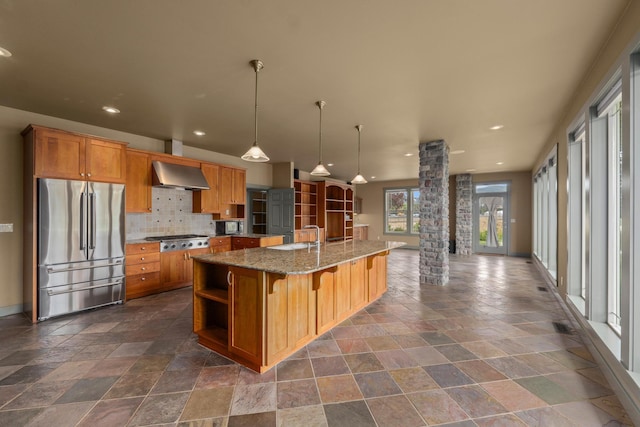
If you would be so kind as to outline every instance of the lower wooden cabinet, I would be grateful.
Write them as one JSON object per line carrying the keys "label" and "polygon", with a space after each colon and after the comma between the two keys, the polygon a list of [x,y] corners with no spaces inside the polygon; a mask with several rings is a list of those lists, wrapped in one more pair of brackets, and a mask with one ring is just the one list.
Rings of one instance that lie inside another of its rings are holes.
{"label": "lower wooden cabinet", "polygon": [[126,244],[126,299],[132,299],[152,294],[156,292],[160,282],[160,262],[159,243],[143,243],[139,244]]}
{"label": "lower wooden cabinet", "polygon": [[258,372],[264,372],[356,312],[381,295],[386,289],[386,252],[379,256],[372,256],[342,263],[324,270],[306,274],[279,274],[203,261],[195,261],[193,282],[194,298],[193,330],[198,335],[199,343]]}
{"label": "lower wooden cabinet", "polygon": [[359,225],[361,226],[357,226],[353,227],[353,239],[356,240],[368,240],[368,226],[364,225]]}
{"label": "lower wooden cabinet", "polygon": [[210,239],[210,247],[213,253],[217,253],[231,251],[232,246],[231,245],[231,237],[227,236],[223,236],[221,237],[215,237]]}
{"label": "lower wooden cabinet", "polygon": [[283,244],[283,236],[252,237],[242,236],[235,236],[231,238],[231,249],[236,250],[253,248],[270,246]]}
{"label": "lower wooden cabinet", "polygon": [[368,288],[368,301],[371,302],[377,299],[387,291],[387,258],[388,252],[383,252],[378,254],[370,256],[366,258],[366,268]]}
{"label": "lower wooden cabinet", "polygon": [[230,310],[229,351],[250,362],[260,365],[262,361],[262,305],[263,297],[262,293],[264,273],[260,271],[234,267],[229,267],[229,295]]}

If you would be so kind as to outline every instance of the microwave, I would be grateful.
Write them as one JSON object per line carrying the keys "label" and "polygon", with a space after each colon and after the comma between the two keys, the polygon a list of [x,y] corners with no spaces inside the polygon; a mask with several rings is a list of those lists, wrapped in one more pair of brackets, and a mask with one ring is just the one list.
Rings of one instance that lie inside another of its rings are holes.
{"label": "microwave", "polygon": [[216,221],[216,235],[226,235],[243,234],[243,225],[244,225],[242,221]]}

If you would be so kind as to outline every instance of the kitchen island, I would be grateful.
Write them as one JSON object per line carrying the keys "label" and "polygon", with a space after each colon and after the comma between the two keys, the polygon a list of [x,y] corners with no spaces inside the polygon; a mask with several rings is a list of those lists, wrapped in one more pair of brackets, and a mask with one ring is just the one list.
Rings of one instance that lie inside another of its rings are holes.
{"label": "kitchen island", "polygon": [[265,372],[340,322],[346,319],[380,297],[387,290],[387,256],[390,250],[405,244],[397,242],[365,241],[347,241],[317,247],[304,243],[249,249],[216,254],[194,256],[194,279],[193,283],[194,301],[193,329],[202,345],[258,372]]}

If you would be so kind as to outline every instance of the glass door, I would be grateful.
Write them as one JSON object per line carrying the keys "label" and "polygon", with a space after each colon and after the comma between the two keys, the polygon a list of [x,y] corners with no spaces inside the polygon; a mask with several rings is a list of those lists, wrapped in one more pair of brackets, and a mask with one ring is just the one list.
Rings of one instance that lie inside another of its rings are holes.
{"label": "glass door", "polygon": [[509,183],[500,183],[498,184],[476,184],[474,190],[474,225],[473,229],[474,245],[474,252],[479,253],[489,253],[507,255],[508,251],[508,243],[509,217],[508,213],[509,199]]}

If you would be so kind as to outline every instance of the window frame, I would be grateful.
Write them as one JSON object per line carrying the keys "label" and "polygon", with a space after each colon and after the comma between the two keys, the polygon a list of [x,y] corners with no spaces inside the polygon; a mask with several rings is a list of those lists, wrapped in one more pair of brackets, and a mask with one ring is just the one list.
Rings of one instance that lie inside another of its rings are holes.
{"label": "window frame", "polygon": [[[419,237],[420,233],[419,219],[420,211],[419,201],[420,197],[420,191],[418,186],[401,186],[399,187],[391,187],[383,188],[383,201],[384,229],[383,234],[386,235]],[[389,215],[389,211],[387,203],[388,198],[387,195],[391,192],[405,192],[407,203],[405,223],[406,231],[390,231],[388,223]],[[418,229],[414,231],[413,228],[413,216],[416,212],[418,215]],[[418,193],[417,203],[414,202],[414,192]],[[414,207],[414,203],[418,205]]]}

